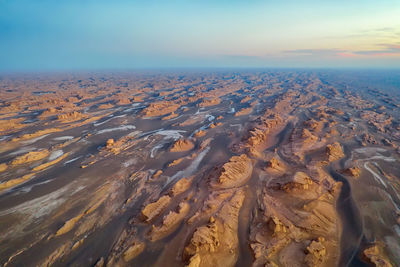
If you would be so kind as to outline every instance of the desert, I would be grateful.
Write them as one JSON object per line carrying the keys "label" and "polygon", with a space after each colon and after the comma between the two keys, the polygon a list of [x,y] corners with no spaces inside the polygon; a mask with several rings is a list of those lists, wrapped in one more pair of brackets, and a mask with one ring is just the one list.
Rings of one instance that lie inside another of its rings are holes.
{"label": "desert", "polygon": [[398,266],[400,246],[400,141],[399,94],[392,94],[389,100],[385,89],[366,90],[352,77],[338,83],[335,74],[310,71],[272,71],[231,73],[222,71],[206,73],[139,74],[135,73],[54,74],[46,76],[2,76],[0,83],[0,118],[0,265],[5,266],[242,266]]}

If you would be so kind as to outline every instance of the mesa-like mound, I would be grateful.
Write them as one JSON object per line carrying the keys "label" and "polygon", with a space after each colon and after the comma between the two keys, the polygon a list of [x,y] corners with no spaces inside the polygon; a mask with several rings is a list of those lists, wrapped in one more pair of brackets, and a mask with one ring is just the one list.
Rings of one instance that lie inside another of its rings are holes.
{"label": "mesa-like mound", "polygon": [[188,151],[194,148],[194,143],[187,139],[179,139],[174,143],[170,149],[171,152],[181,152]]}
{"label": "mesa-like mound", "polygon": [[47,157],[50,153],[47,149],[43,149],[43,150],[36,151],[32,151],[25,154],[17,157],[13,160],[10,163],[11,166],[14,166],[29,163],[36,161],[41,160]]}
{"label": "mesa-like mound", "polygon": [[83,119],[84,118],[86,118],[87,117],[83,114],[79,112],[75,111],[67,113],[64,114],[61,114],[57,116],[58,120],[62,122],[70,122]]}
{"label": "mesa-like mound", "polygon": [[217,105],[221,103],[221,100],[218,98],[203,98],[199,104],[198,105],[198,106],[203,108],[206,107]]}
{"label": "mesa-like mound", "polygon": [[170,103],[165,101],[161,101],[161,102],[150,103],[150,104],[148,107],[143,110],[143,114],[148,117],[162,116],[171,113],[175,112],[180,106],[180,105],[174,103]]}
{"label": "mesa-like mound", "polygon": [[167,205],[169,205],[171,199],[170,196],[166,195],[161,197],[156,201],[145,206],[142,210],[142,214],[144,217],[146,221],[150,221],[157,216],[165,209]]}
{"label": "mesa-like mound", "polygon": [[217,181],[218,182],[217,187],[227,188],[240,186],[247,181],[250,177],[252,173],[253,168],[253,164],[250,158],[248,158],[246,154],[243,154],[239,156],[234,156],[230,158],[229,162],[225,163],[222,167],[222,169]]}
{"label": "mesa-like mound", "polygon": [[334,143],[326,146],[326,152],[328,157],[328,161],[330,162],[335,161],[343,157],[344,157],[344,153],[341,144],[337,142]]}
{"label": "mesa-like mound", "polygon": [[244,200],[244,195],[243,191],[237,191],[231,199],[223,205],[218,213],[214,217],[210,217],[208,224],[198,227],[195,231],[188,245],[184,250],[184,256],[188,259],[190,267],[201,266],[234,266],[238,257],[238,228],[239,212]]}

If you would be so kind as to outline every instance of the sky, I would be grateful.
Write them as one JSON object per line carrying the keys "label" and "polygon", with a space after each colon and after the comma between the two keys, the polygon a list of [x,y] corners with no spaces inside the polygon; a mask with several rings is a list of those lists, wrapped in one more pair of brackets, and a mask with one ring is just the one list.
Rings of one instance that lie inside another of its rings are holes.
{"label": "sky", "polygon": [[400,0],[394,0],[303,0],[246,0],[140,0],[0,0],[0,71],[22,71],[100,69],[193,68],[258,68],[262,67],[273,68],[400,68]]}

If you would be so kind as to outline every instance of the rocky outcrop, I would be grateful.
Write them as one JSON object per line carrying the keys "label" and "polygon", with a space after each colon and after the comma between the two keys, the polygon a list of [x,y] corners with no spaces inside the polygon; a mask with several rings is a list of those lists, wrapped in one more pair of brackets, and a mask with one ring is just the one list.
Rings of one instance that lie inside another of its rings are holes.
{"label": "rocky outcrop", "polygon": [[359,168],[355,166],[356,167],[351,167],[344,170],[343,171],[344,174],[351,176],[356,178],[360,176],[361,172],[360,168]]}
{"label": "rocky outcrop", "polygon": [[250,107],[248,108],[244,108],[236,112],[234,116],[238,117],[239,116],[247,115],[251,113],[253,109],[254,108]]}
{"label": "rocky outcrop", "polygon": [[208,224],[198,227],[195,231],[189,243],[184,250],[184,257],[188,259],[189,266],[234,266],[238,257],[238,238],[237,234],[238,228],[238,218],[240,209],[244,199],[244,195],[243,191],[239,190],[235,194],[230,200],[223,205],[218,213],[214,217],[210,217]]}
{"label": "rocky outcrop", "polygon": [[139,255],[145,248],[145,244],[141,242],[134,242],[131,246],[126,249],[123,254],[123,258],[125,262],[129,262],[130,261]]}
{"label": "rocky outcrop", "polygon": [[176,182],[172,188],[171,187],[170,193],[173,197],[174,196],[178,195],[188,190],[191,185],[192,179],[194,178],[182,178],[177,182]]}
{"label": "rocky outcrop", "polygon": [[181,202],[178,207],[178,211],[171,211],[166,215],[164,217],[161,226],[155,227],[157,226],[153,226],[149,235],[151,236],[148,238],[152,241],[156,241],[165,237],[176,229],[176,228],[182,221],[188,213],[190,209],[190,205],[186,202]]}
{"label": "rocky outcrop", "polygon": [[150,221],[160,214],[169,204],[171,199],[171,197],[167,195],[160,197],[157,201],[149,204],[144,207],[141,213],[147,222]]}
{"label": "rocky outcrop", "polygon": [[322,266],[327,256],[327,252],[326,247],[322,243],[326,240],[325,239],[321,237],[316,240],[311,241],[310,245],[307,248],[305,260],[307,266],[313,267]]}
{"label": "rocky outcrop", "polygon": [[249,147],[255,148],[259,145],[265,142],[269,133],[280,125],[283,121],[283,120],[279,115],[275,113],[272,113],[267,115],[264,117],[260,117],[257,121],[256,120],[257,126],[248,132],[249,136],[246,140],[246,145]]}
{"label": "rocky outcrop", "polygon": [[106,142],[106,148],[110,149],[114,146],[115,142],[114,139],[110,138],[112,139],[108,139]]}
{"label": "rocky outcrop", "polygon": [[187,139],[179,139],[174,143],[170,149],[171,152],[181,152],[188,151],[194,148],[194,143]]}
{"label": "rocky outcrop", "polygon": [[194,135],[194,136],[198,138],[201,137],[205,136],[206,135],[206,131],[202,130],[197,131]]}
{"label": "rocky outcrop", "polygon": [[292,181],[285,183],[282,187],[283,190],[287,192],[301,191],[309,189],[309,186],[313,185],[313,182],[309,176],[303,172],[296,172],[294,176],[293,177]]}
{"label": "rocky outcrop", "polygon": [[180,164],[185,158],[183,157],[184,158],[179,158],[174,160],[168,164],[168,167],[172,167]]}
{"label": "rocky outcrop", "polygon": [[179,116],[180,115],[174,112],[170,112],[172,113],[162,118],[162,120],[169,120],[175,118]]}
{"label": "rocky outcrop", "polygon": [[218,98],[203,98],[199,104],[197,105],[200,107],[207,107],[216,105],[220,104],[221,100]]}
{"label": "rocky outcrop", "polygon": [[328,161],[330,162],[335,161],[343,157],[344,157],[344,153],[341,144],[337,142],[334,143],[329,145],[327,145],[326,149],[326,153],[328,157]]}
{"label": "rocky outcrop", "polygon": [[79,112],[75,111],[72,112],[70,112],[63,114],[58,115],[57,118],[60,121],[66,123],[66,122],[70,122],[80,120],[85,118],[88,117]]}
{"label": "rocky outcrop", "polygon": [[160,177],[160,175],[164,172],[162,170],[158,170],[155,172],[154,173],[152,177],[154,179],[158,179],[156,178]]}
{"label": "rocky outcrop", "polygon": [[368,261],[378,267],[393,267],[389,260],[385,255],[383,250],[383,246],[381,243],[377,243],[363,251],[364,256],[368,259]]}
{"label": "rocky outcrop", "polygon": [[279,173],[284,173],[286,170],[286,166],[282,161],[275,157],[272,157],[268,162],[267,160],[266,168],[271,171],[273,171]]}
{"label": "rocky outcrop", "polygon": [[143,110],[143,115],[147,116],[148,117],[153,117],[167,115],[167,114],[175,112],[180,106],[180,105],[173,103],[171,103],[166,101],[163,101],[159,102],[151,103],[148,107]]}
{"label": "rocky outcrop", "polygon": [[244,184],[250,177],[252,173],[253,168],[253,164],[250,158],[248,158],[246,154],[243,154],[239,156],[234,156],[230,158],[229,162],[225,163],[222,167],[222,169],[217,181],[218,182],[216,186],[223,188],[228,188],[240,186]]}
{"label": "rocky outcrop", "polygon": [[[313,180],[307,172],[314,174],[311,170],[306,172],[297,172],[293,175],[277,176],[268,183],[268,189],[263,189],[258,198],[260,202],[259,207],[260,211],[256,213],[250,232],[251,247],[255,257],[255,265],[288,266],[302,265],[313,266],[335,266],[339,258],[340,228],[337,224],[339,219],[335,206],[340,184],[327,191],[324,187]],[[326,175],[323,179],[330,179]]]}
{"label": "rocky outcrop", "polygon": [[17,157],[13,160],[10,163],[11,166],[15,166],[23,164],[30,163],[36,161],[41,160],[47,157],[50,153],[47,149],[43,149],[43,150],[36,151],[32,151],[25,154]]}

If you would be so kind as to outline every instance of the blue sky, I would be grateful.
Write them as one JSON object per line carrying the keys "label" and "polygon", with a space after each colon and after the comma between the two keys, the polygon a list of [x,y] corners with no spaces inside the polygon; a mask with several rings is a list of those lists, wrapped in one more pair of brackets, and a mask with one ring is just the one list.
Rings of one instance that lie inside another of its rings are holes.
{"label": "blue sky", "polygon": [[210,67],[356,67],[379,68],[400,68],[400,0],[373,1],[369,0],[338,1],[256,1],[214,0],[192,1],[188,0],[162,1],[92,1],[60,0],[56,1],[42,0],[0,0],[0,69],[4,71],[100,69]]}

